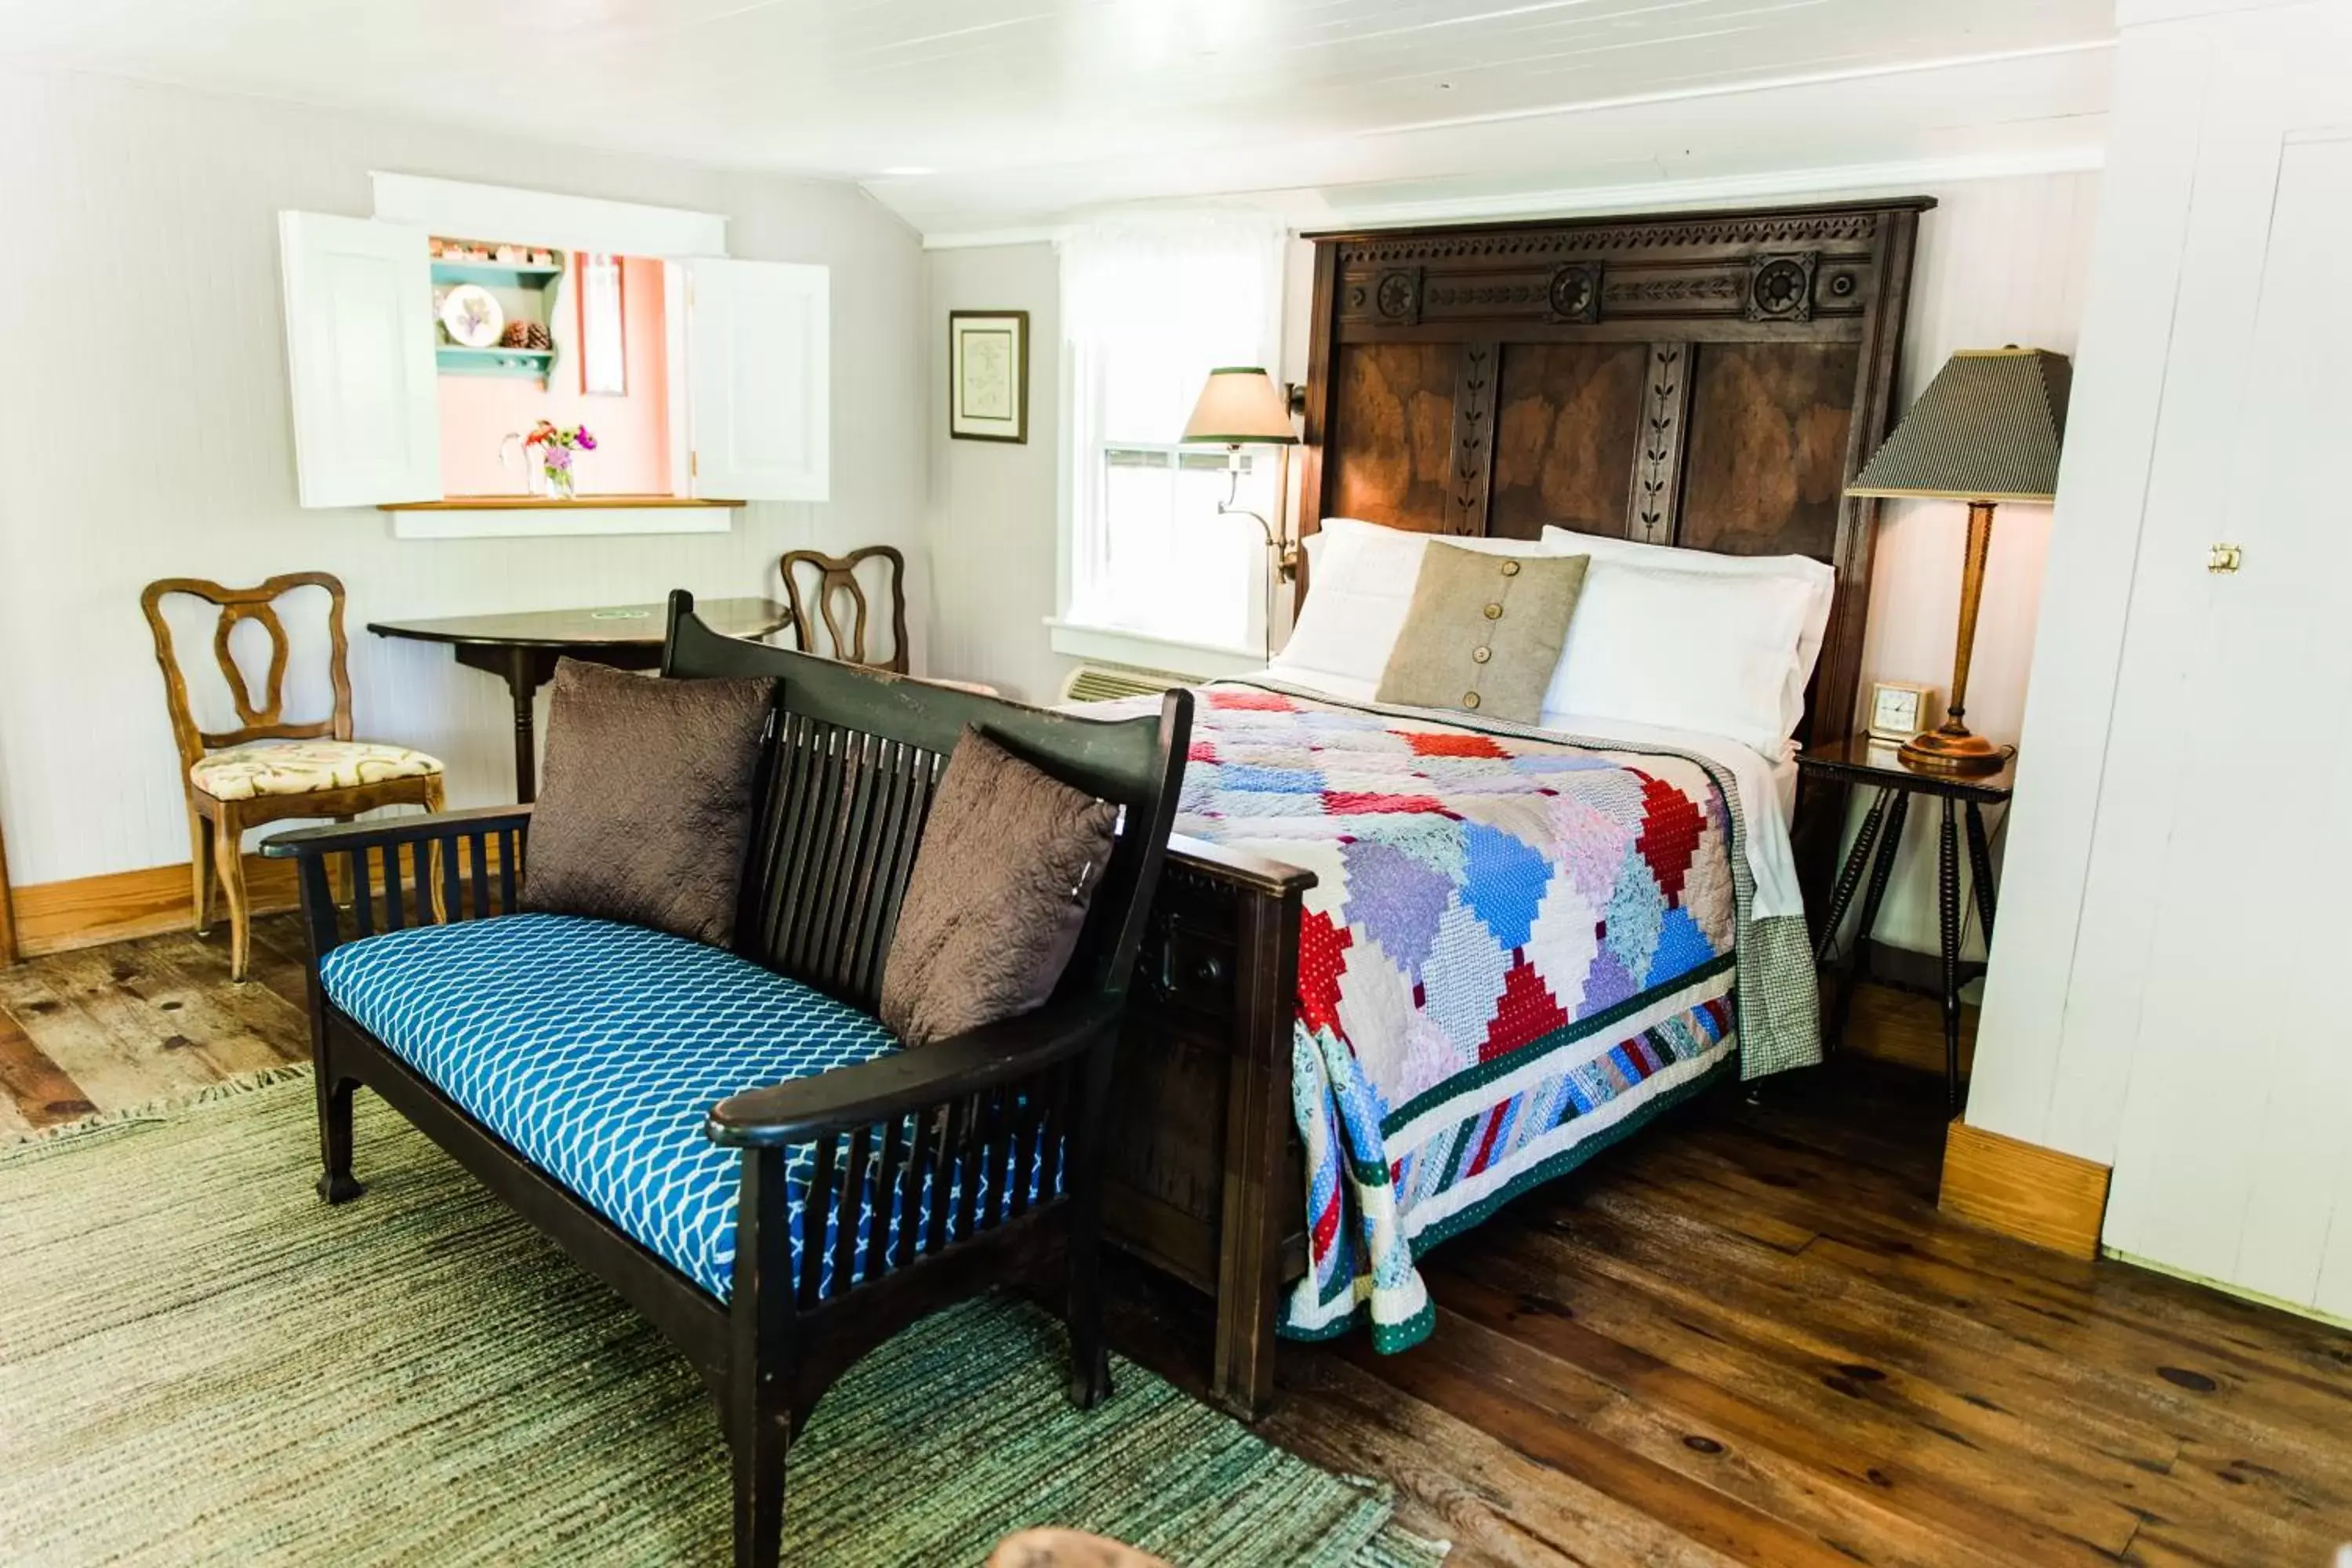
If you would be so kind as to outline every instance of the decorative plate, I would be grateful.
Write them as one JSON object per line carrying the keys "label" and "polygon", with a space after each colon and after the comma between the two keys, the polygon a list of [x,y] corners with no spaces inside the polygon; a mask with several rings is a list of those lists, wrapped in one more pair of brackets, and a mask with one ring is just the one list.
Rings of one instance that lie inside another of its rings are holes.
{"label": "decorative plate", "polygon": [[441,305],[440,319],[455,342],[466,347],[483,348],[498,345],[504,325],[503,310],[493,295],[478,284],[463,284],[451,289]]}

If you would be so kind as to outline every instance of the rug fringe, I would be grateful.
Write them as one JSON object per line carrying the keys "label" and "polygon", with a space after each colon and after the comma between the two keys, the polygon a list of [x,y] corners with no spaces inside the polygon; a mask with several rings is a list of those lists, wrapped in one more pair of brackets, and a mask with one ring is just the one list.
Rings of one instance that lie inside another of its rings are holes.
{"label": "rug fringe", "polygon": [[0,1150],[35,1144],[46,1145],[129,1125],[157,1122],[195,1106],[234,1098],[293,1079],[309,1077],[312,1068],[304,1062],[244,1072],[205,1086],[134,1106],[98,1111],[73,1121],[0,1137]]}

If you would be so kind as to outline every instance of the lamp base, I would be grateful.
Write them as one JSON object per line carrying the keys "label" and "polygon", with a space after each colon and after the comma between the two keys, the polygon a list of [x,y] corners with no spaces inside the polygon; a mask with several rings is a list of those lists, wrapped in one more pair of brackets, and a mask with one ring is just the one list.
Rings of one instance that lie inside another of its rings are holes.
{"label": "lamp base", "polygon": [[1906,764],[1920,770],[1964,774],[1998,773],[2009,758],[2006,750],[1973,733],[1955,720],[1948,720],[1943,726],[1914,736],[1899,749],[1898,757]]}

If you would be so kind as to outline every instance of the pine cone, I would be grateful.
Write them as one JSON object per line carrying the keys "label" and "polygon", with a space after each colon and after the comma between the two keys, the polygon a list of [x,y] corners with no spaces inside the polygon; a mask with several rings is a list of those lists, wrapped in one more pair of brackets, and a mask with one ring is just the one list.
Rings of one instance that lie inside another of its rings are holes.
{"label": "pine cone", "polygon": [[546,326],[536,321],[517,321],[507,323],[500,340],[501,346],[541,351],[551,350],[551,337]]}

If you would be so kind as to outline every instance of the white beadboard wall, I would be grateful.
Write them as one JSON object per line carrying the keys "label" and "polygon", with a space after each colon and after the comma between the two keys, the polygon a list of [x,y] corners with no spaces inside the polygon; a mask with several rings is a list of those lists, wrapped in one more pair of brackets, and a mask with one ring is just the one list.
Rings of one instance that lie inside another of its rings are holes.
{"label": "white beadboard wall", "polygon": [[[426,748],[448,762],[453,805],[512,799],[510,717],[503,684],[454,665],[446,650],[367,636],[367,620],[656,599],[675,585],[711,597],[775,592],[775,559],[786,548],[894,542],[908,552],[915,603],[929,602],[923,546],[925,373],[922,257],[916,235],[853,185],[719,171],[147,85],[0,70],[0,203],[11,245],[10,283],[0,303],[0,805],[15,880],[21,886],[185,860],[188,844],[162,689],[136,600],[146,580],[180,574],[237,583],[304,567],[333,571],[347,584],[359,732]],[[396,170],[727,214],[733,255],[830,265],[834,310],[833,500],[824,504],[751,506],[725,535],[396,542],[375,510],[303,511],[295,503],[274,214],[284,207],[367,216],[370,169]]]}
{"label": "white beadboard wall", "polygon": [[[1029,698],[1049,695],[1070,663],[1052,654],[1041,619],[1054,609],[1057,462],[1055,436],[1056,266],[1049,243],[929,251],[930,341],[943,343],[950,309],[1026,309],[1032,313],[1032,442],[1017,448],[934,437],[929,511],[934,569],[947,589],[930,612],[935,663],[941,672],[992,681]],[[2093,173],[1966,181],[1929,191],[1940,205],[1926,217],[1906,343],[1902,399],[1906,405],[1955,349],[2015,342],[2073,353],[2100,179]],[[1863,677],[1949,686],[1966,508],[1946,503],[1890,502],[1883,513]],[[2000,510],[1981,607],[1969,714],[1972,726],[2000,742],[2014,742],[2021,722],[2050,521],[2049,509],[2016,505]],[[1915,822],[1877,930],[1884,942],[1930,952],[1937,945],[1933,842],[1925,822]],[[1294,330],[1309,319],[1311,275],[1293,268],[1287,319]],[[1304,366],[1303,331],[1290,331],[1286,373],[1296,377]]]}
{"label": "white beadboard wall", "polygon": [[[1939,206],[1926,215],[1906,339],[1898,407],[1907,407],[1955,350],[2015,344],[2074,354],[2102,176],[2093,173],[1969,181],[1933,191]],[[1883,507],[1862,665],[1864,699],[1873,679],[1905,680],[1931,685],[1948,699],[1966,525],[1964,503],[1893,500]],[[1999,742],[2015,744],[2021,724],[2052,519],[2051,508],[2010,503],[1997,512],[1974,648],[1967,716],[1969,728]],[[1880,941],[1922,952],[1938,950],[1934,816],[1915,806],[1896,872],[1876,927]],[[1982,936],[1969,913],[1968,952],[1981,959]],[[2021,757],[2021,789],[2032,787],[2032,758]],[[1997,861],[2004,837],[1997,813],[1990,816]]]}
{"label": "white beadboard wall", "polygon": [[[927,251],[926,346],[931,356],[924,416],[929,437],[929,544],[934,579],[942,588],[925,605],[932,670],[942,677],[983,681],[1026,701],[1051,701],[1076,662],[1053,652],[1044,619],[1056,612],[1061,356],[1057,258],[1052,244],[1031,244]],[[1024,444],[955,439],[949,436],[946,355],[950,311],[1023,310],[1029,311],[1029,440]]]}
{"label": "white beadboard wall", "polygon": [[[926,253],[928,347],[943,356],[950,311],[1025,310],[1030,315],[1029,441],[1020,445],[954,439],[947,435],[947,369],[939,359],[930,366],[929,539],[933,574],[943,588],[926,607],[933,673],[992,683],[1010,697],[1051,702],[1079,661],[1054,652],[1045,620],[1057,611],[1061,363],[1057,257],[1050,241],[933,249]],[[1307,353],[1312,247],[1295,241],[1289,247],[1286,306],[1279,378],[1304,380]]]}

